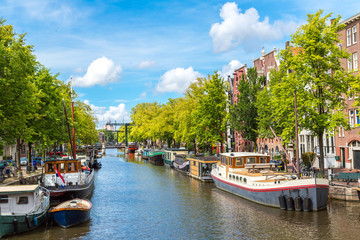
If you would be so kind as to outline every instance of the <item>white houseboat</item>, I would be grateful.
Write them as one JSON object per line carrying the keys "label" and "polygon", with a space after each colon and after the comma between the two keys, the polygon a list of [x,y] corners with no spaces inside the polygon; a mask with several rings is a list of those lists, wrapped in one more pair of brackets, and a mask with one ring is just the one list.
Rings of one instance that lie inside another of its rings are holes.
{"label": "white houseboat", "polygon": [[217,187],[221,189],[229,192],[244,198],[267,206],[278,207],[282,209],[294,210],[315,211],[326,208],[328,199],[329,185],[329,181],[323,178],[309,177],[298,178],[298,177],[289,173],[273,171],[275,166],[270,161],[270,157],[266,155],[246,152],[239,152],[235,153],[222,153],[220,157],[220,161],[211,173],[213,179]]}
{"label": "white houseboat", "polygon": [[39,226],[47,220],[47,212],[50,205],[50,195],[47,190],[37,185],[10,185],[0,187],[0,238],[4,236],[20,233],[32,230]]}

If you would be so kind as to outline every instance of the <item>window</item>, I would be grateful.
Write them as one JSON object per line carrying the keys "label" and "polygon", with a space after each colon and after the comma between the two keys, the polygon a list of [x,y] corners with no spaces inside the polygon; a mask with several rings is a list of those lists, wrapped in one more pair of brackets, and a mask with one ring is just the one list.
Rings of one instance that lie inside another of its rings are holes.
{"label": "window", "polygon": [[256,158],[254,157],[249,157],[248,156],[247,161],[248,164],[252,164],[256,163]]}
{"label": "window", "polygon": [[348,60],[348,71],[352,71],[352,61],[351,56]]}
{"label": "window", "polygon": [[359,111],[360,110],[355,110],[355,122],[358,126],[360,124]]}
{"label": "window", "polygon": [[357,43],[357,27],[355,26],[354,25],[352,29],[353,39],[353,44]]}
{"label": "window", "polygon": [[238,158],[240,157],[236,158],[236,166],[238,166],[238,167],[243,165],[243,158]]}
{"label": "window", "polygon": [[225,165],[226,165],[227,161],[226,162],[226,157],[225,156],[221,156],[221,163]]}
{"label": "window", "polygon": [[347,46],[350,46],[351,44],[351,28],[347,29]]}
{"label": "window", "polygon": [[229,166],[232,166],[232,158],[229,158]]}
{"label": "window", "polygon": [[247,179],[245,177],[244,179],[244,183],[247,183]]}
{"label": "window", "polygon": [[49,173],[53,173],[54,172],[54,168],[53,163],[47,163],[45,166],[46,170],[45,171]]}
{"label": "window", "polygon": [[349,123],[352,128],[354,125],[354,111],[352,110],[350,110],[349,115]]}
{"label": "window", "polygon": [[358,70],[358,59],[357,52],[355,53],[353,53],[353,70],[356,71]]}
{"label": "window", "polygon": [[64,172],[65,168],[65,164],[63,163],[58,163],[57,166],[57,170],[60,172]]}
{"label": "window", "polygon": [[0,195],[0,204],[4,203],[8,203],[8,195]]}
{"label": "window", "polygon": [[196,166],[196,161],[193,161],[193,166]]}
{"label": "window", "polygon": [[18,197],[17,200],[17,204],[28,204],[28,197],[24,196],[20,197]]}
{"label": "window", "polygon": [[265,157],[260,157],[260,163],[266,163],[267,161],[266,162],[267,158]]}

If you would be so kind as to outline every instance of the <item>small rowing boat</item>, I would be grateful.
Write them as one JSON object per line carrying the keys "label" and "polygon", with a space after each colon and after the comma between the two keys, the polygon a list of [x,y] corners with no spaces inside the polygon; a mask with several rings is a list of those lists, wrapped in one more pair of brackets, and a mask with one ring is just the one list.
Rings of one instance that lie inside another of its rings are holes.
{"label": "small rowing boat", "polygon": [[92,205],[90,201],[83,199],[74,199],[62,203],[51,209],[50,212],[53,216],[53,220],[60,226],[64,228],[67,228],[84,222],[88,220],[89,220],[90,215],[90,211],[92,207]]}

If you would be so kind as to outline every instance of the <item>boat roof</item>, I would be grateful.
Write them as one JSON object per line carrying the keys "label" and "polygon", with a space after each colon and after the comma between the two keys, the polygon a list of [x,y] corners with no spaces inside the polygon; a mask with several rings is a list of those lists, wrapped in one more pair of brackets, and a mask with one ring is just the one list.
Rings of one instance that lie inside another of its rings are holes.
{"label": "boat roof", "polygon": [[216,156],[207,156],[209,157],[201,156],[191,156],[189,157],[188,158],[188,159],[204,162],[219,162],[220,160],[220,158]]}
{"label": "boat roof", "polygon": [[256,156],[261,157],[268,157],[268,155],[264,154],[257,153],[251,152],[233,152],[229,153],[220,153],[220,155],[230,157],[258,157]]}
{"label": "boat roof", "polygon": [[188,149],[182,148],[166,148],[168,149],[164,149],[164,151],[188,151]]}
{"label": "boat roof", "polygon": [[38,185],[9,185],[7,186],[1,186],[0,189],[0,193],[19,193],[30,192],[34,192],[38,187]]}

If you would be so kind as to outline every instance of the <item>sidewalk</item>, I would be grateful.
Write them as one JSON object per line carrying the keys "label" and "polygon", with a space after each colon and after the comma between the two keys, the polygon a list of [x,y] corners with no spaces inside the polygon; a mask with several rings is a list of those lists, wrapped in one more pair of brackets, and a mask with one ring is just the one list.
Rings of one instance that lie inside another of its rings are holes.
{"label": "sidewalk", "polygon": [[16,176],[14,178],[13,176],[9,177],[6,177],[4,181],[1,184],[0,182],[0,186],[3,186],[15,184],[15,183],[20,182],[20,180],[30,181],[30,182],[35,184],[37,183],[37,179],[42,173],[42,167],[41,166],[37,168],[38,169],[32,172],[28,173],[27,174],[26,167],[27,166],[23,166],[21,167],[23,175],[22,179]]}

